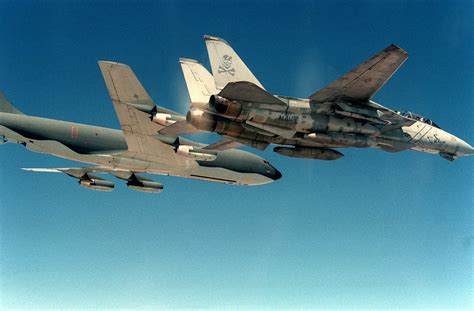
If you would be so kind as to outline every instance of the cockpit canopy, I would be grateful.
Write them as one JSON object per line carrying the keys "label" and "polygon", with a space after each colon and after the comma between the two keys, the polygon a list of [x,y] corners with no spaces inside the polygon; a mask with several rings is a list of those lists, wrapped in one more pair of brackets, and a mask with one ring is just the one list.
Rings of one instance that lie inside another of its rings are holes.
{"label": "cockpit canopy", "polygon": [[440,128],[436,123],[429,119],[425,117],[415,113],[407,111],[406,111],[399,113],[403,116],[412,119],[428,124],[437,128]]}

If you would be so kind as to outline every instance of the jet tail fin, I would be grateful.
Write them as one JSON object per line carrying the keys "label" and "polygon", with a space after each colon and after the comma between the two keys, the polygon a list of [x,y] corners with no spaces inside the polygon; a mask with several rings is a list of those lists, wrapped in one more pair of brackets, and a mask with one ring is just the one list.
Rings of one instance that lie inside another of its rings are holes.
{"label": "jet tail fin", "polygon": [[216,82],[216,87],[220,89],[224,88],[229,82],[246,81],[255,84],[261,88],[264,89],[262,85],[253,74],[235,51],[225,40],[213,36],[205,35],[204,37],[206,44],[212,70],[212,72]]}
{"label": "jet tail fin", "polygon": [[179,62],[181,66],[190,97],[191,103],[194,106],[200,106],[207,105],[209,101],[210,96],[218,93],[215,83],[214,78],[209,72],[202,64],[195,60],[191,59],[180,58]]}
{"label": "jet tail fin", "polygon": [[0,112],[10,113],[15,114],[24,114],[16,108],[5,96],[1,90],[0,91]]}

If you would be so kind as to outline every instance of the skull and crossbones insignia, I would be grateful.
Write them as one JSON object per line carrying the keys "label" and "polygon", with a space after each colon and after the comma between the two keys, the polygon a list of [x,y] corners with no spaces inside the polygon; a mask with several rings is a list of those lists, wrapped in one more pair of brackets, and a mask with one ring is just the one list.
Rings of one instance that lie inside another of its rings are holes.
{"label": "skull and crossbones insignia", "polygon": [[221,63],[218,68],[218,73],[228,73],[233,76],[235,75],[235,68],[231,68],[232,66],[232,56],[226,55],[225,54],[222,58]]}

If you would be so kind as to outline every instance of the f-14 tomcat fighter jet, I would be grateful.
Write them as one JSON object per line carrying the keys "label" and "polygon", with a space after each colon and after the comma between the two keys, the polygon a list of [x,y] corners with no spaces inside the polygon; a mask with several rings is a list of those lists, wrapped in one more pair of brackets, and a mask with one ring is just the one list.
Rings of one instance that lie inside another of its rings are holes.
{"label": "f-14 tomcat fighter jet", "polygon": [[145,192],[160,192],[164,189],[162,184],[144,177],[140,173],[147,173],[176,176],[230,184],[253,185],[268,183],[280,178],[281,173],[265,160],[251,153],[240,150],[212,151],[204,150],[206,146],[180,137],[159,135],[158,131],[170,124],[186,118],[178,113],[156,105],[145,90],[129,66],[113,62],[101,61],[99,65],[103,75],[122,129],[118,130],[55,120],[24,115],[18,110],[0,93],[0,143],[10,142],[19,143],[32,151],[50,154],[64,158],[97,165],[92,167],[43,169],[26,169],[31,171],[48,172],[61,172],[79,180],[80,185],[90,189],[108,191],[114,190],[114,183],[97,176],[96,173],[108,173],[126,181],[129,188]]}
{"label": "f-14 tomcat fighter jet", "polygon": [[467,143],[441,129],[431,120],[409,112],[403,113],[384,107],[371,99],[409,56],[404,50],[394,45],[390,45],[351,71],[305,99],[270,95],[229,44],[221,38],[204,36],[212,70],[212,76],[197,60],[179,59],[188,88],[191,101],[191,108],[187,115],[187,128],[183,120],[162,131],[167,133],[192,132],[192,126],[198,130],[219,133],[224,139],[208,146],[205,149],[222,150],[240,145],[247,145],[264,150],[270,143],[280,145],[272,149],[277,153],[290,157],[329,160],[340,159],[343,155],[336,148],[356,147],[360,148],[373,147],[392,152],[397,152],[409,149],[437,154],[450,161],[462,156],[474,154],[474,149]]}

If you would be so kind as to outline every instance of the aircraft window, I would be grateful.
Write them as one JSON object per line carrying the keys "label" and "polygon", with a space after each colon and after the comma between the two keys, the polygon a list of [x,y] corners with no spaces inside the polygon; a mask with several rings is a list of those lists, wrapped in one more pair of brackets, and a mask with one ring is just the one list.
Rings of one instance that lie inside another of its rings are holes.
{"label": "aircraft window", "polygon": [[417,114],[407,111],[404,112],[402,112],[401,115],[408,118],[420,121],[435,127],[438,128],[440,128],[436,123],[429,119]]}

